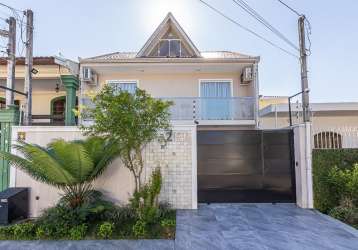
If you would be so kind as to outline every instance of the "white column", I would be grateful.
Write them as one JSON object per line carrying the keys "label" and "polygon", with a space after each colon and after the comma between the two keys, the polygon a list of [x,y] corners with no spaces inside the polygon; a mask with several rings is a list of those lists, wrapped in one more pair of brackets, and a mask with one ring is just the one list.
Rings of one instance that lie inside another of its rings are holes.
{"label": "white column", "polygon": [[300,124],[294,127],[294,141],[295,163],[296,187],[296,202],[299,207],[306,208],[310,209],[313,208],[313,193],[312,170],[312,156],[311,133],[311,123],[307,122],[308,123]]}

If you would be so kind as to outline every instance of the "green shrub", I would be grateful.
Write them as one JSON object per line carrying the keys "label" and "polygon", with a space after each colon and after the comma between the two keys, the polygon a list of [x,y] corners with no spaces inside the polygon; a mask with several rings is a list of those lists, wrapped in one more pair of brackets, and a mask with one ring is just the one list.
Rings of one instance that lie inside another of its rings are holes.
{"label": "green shrub", "polygon": [[147,226],[146,222],[142,221],[143,220],[138,220],[133,226],[132,231],[135,237],[138,238],[142,238],[146,236],[147,232],[146,228]]}
{"label": "green shrub", "polygon": [[121,225],[127,223],[127,222],[132,220],[136,220],[137,216],[135,211],[129,206],[124,206],[122,207],[114,207],[111,209],[107,210],[100,214],[99,213],[98,220],[101,221],[111,221],[115,223],[117,225]]}
{"label": "green shrub", "polygon": [[88,200],[80,207],[78,211],[85,216],[87,221],[91,222],[107,220],[103,218],[103,216],[106,212],[115,210],[118,208],[116,205],[109,201],[105,200],[103,195],[101,192],[97,191],[92,191],[90,195],[88,195]]}
{"label": "green shrub", "polygon": [[340,205],[330,210],[329,215],[348,224],[349,224],[358,229],[358,210],[357,206],[354,205],[352,200],[347,198],[342,200]]}
{"label": "green shrub", "polygon": [[109,222],[103,222],[99,227],[97,234],[98,237],[102,239],[108,239],[112,236],[114,228],[114,224]]}
{"label": "green shrub", "polygon": [[[341,200],[345,197],[347,193],[351,193],[350,196],[353,194],[357,194],[358,185],[356,179],[358,179],[356,171],[355,169],[351,174],[345,174],[345,170],[351,171],[358,162],[358,149],[327,149],[321,150],[316,148],[313,152],[313,177],[314,199],[314,206],[323,213],[327,213],[335,207],[339,206]],[[343,185],[348,177],[350,180],[348,185]],[[344,172],[339,172],[338,170],[342,170]]]}
{"label": "green shrub", "polygon": [[69,233],[70,235],[70,239],[73,240],[79,240],[83,239],[86,235],[87,229],[87,225],[85,224],[81,224],[83,225],[76,226],[72,228],[71,228]]}
{"label": "green shrub", "polygon": [[156,168],[152,173],[150,182],[141,187],[141,191],[134,192],[133,197],[130,201],[130,205],[136,213],[138,219],[147,224],[153,223],[159,216],[159,205],[158,198],[161,188],[162,182],[162,178],[160,168]]}
{"label": "green shrub", "polygon": [[[37,223],[41,228],[40,233],[39,231],[39,236],[44,237],[59,239],[68,237],[70,229],[74,227],[85,223],[88,215],[87,210],[83,210],[79,207],[73,209],[64,205],[60,204],[56,206],[48,209],[44,211],[43,215],[39,218]],[[41,235],[41,229],[44,232]]]}
{"label": "green shrub", "polygon": [[160,221],[160,225],[163,227],[175,227],[176,223],[176,221],[172,219],[164,219]]}
{"label": "green shrub", "polygon": [[53,238],[55,239],[70,238],[72,237],[70,233],[71,229],[75,230],[75,231],[81,228],[83,224],[94,224],[98,221],[103,221],[103,214],[108,211],[115,210],[116,206],[112,203],[103,199],[103,195],[97,191],[92,191],[88,196],[85,203],[80,206],[73,208],[67,203],[66,199],[61,200],[56,206],[48,209],[44,211],[43,215],[38,219],[37,223],[40,228],[38,232],[37,238]]}
{"label": "green shrub", "polygon": [[42,240],[43,239],[47,239],[51,237],[52,233],[50,231],[49,233],[49,228],[43,225],[39,225],[41,226],[38,226],[35,233],[36,237],[36,239]]}
{"label": "green shrub", "polygon": [[23,223],[14,225],[13,228],[13,234],[14,238],[18,240],[25,239],[31,239],[34,237],[35,231],[35,225],[31,222],[26,222],[28,223]]}
{"label": "green shrub", "polygon": [[174,210],[172,208],[170,204],[166,202],[160,202],[158,207],[159,211],[159,217],[163,218],[169,216],[171,215],[169,214],[172,214]]}
{"label": "green shrub", "polygon": [[160,221],[160,224],[162,227],[163,232],[166,238],[173,238],[174,234],[175,234],[175,230],[176,220],[174,219],[164,219]]}
{"label": "green shrub", "polygon": [[4,240],[9,238],[13,238],[13,234],[14,226],[0,226],[0,240]]}

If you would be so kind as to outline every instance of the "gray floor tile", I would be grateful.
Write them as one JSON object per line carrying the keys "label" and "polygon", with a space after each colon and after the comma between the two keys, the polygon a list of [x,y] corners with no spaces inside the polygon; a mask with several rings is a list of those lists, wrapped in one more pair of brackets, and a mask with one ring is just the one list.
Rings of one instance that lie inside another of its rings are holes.
{"label": "gray floor tile", "polygon": [[200,204],[198,210],[178,210],[177,215],[176,241],[166,240],[129,240],[107,241],[9,241],[0,241],[0,250],[15,250],[72,249],[103,249],[107,250],[116,249],[151,249],[156,250],[165,249],[200,250],[231,249],[280,250],[358,250],[358,231],[340,222],[313,210],[300,209],[293,204],[226,204]]}

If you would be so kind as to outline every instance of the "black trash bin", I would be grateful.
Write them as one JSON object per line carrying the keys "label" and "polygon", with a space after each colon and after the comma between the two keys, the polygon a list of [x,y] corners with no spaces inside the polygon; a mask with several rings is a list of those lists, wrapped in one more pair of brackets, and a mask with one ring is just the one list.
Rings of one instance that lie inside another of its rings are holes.
{"label": "black trash bin", "polygon": [[9,188],[1,192],[0,193],[0,225],[6,225],[14,221],[28,218],[29,212],[29,188],[23,188],[17,187],[15,188]]}

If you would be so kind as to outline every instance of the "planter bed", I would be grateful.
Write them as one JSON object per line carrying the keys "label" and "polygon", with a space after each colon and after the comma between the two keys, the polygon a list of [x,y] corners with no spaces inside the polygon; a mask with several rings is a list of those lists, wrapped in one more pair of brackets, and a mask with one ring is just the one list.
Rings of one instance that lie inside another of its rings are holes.
{"label": "planter bed", "polygon": [[49,209],[39,218],[20,222],[6,226],[0,226],[0,240],[89,240],[96,240],[107,239],[111,240],[124,239],[175,239],[176,211],[171,209],[164,205],[160,206],[155,216],[147,221],[137,218],[135,214],[130,207],[112,207],[109,209],[104,209],[97,213],[91,213],[85,212],[85,218],[81,218],[81,211],[67,209],[59,205]]}

